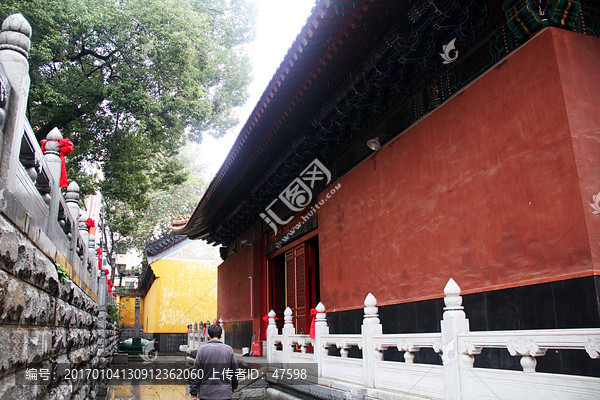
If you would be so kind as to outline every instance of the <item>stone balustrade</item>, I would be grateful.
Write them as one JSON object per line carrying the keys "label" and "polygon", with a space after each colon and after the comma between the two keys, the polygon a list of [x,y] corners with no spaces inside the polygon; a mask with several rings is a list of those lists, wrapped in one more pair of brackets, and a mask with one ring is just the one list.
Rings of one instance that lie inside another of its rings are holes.
{"label": "stone balustrade", "polygon": [[[200,347],[208,342],[209,338],[206,329],[211,323],[210,319],[203,322],[188,323],[187,344],[179,346],[179,351],[187,354],[187,363],[192,365],[197,352]],[[213,320],[212,324],[218,323],[223,328],[221,340],[224,342],[226,333],[223,319],[219,318],[218,320]]]}
{"label": "stone balustrade", "polygon": [[106,286],[98,273],[97,258],[89,255],[87,229],[80,230],[81,217],[85,226],[85,213],[79,209],[79,186],[71,181],[63,196],[60,186],[62,163],[60,154],[59,141],[64,138],[57,128],[49,132],[45,139],[44,152],[25,115],[29,86],[28,64],[27,60],[31,28],[21,14],[15,14],[4,20],[0,37],[0,124],[3,128],[0,134],[0,212],[32,241],[38,245],[44,253],[65,269],[72,280],[95,300],[100,295],[104,301]]}
{"label": "stone balustrade", "polygon": [[[100,382],[91,380],[68,380],[65,376],[67,370],[74,368],[103,368],[110,362],[118,342],[118,327],[105,312],[104,303],[109,299],[104,275],[98,270],[97,259],[88,250],[87,226],[82,232],[81,224],[87,218],[79,206],[79,186],[74,182],[70,183],[63,194],[59,184],[62,164],[58,142],[63,137],[57,128],[47,135],[43,151],[25,115],[29,90],[28,55],[32,28],[21,14],[13,14],[2,23],[0,35],[0,345],[2,352],[0,359],[0,399],[81,399],[96,398]],[[43,369],[52,375],[52,380],[35,384],[18,379],[29,372]]]}
{"label": "stone balustrade", "polygon": [[[343,387],[344,381],[348,387],[362,386],[362,395],[380,399],[383,393],[395,392],[399,395],[411,395],[437,399],[539,399],[552,398],[557,393],[561,393],[561,398],[596,399],[600,390],[600,378],[535,372],[536,357],[543,357],[549,349],[584,350],[590,358],[600,359],[600,329],[527,330],[471,332],[462,304],[461,289],[451,278],[444,290],[444,310],[440,333],[383,334],[375,297],[371,293],[365,298],[364,316],[361,334],[329,334],[324,305],[320,303],[316,308],[315,338],[296,334],[292,321],[292,310],[287,308],[284,313],[284,324],[281,334],[277,330],[274,311],[270,311],[267,332],[267,361],[276,364],[316,363],[319,383],[328,386]],[[520,357],[522,371],[473,367],[475,359],[486,348],[503,349],[513,356]],[[438,364],[415,363],[415,356],[422,349],[429,349],[440,356]],[[384,351],[392,347],[403,353],[403,362],[384,360]],[[348,355],[353,347],[355,351],[353,356]]]}

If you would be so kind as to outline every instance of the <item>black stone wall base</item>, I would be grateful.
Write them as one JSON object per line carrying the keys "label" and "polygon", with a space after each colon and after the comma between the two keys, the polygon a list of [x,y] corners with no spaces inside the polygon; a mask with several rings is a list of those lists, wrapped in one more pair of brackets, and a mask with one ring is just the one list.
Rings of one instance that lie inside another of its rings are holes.
{"label": "black stone wall base", "polygon": [[179,352],[179,346],[182,345],[187,344],[187,333],[148,333],[145,337],[149,340],[156,340],[155,347],[159,354],[175,354],[180,355],[183,354]]}
{"label": "black stone wall base", "polygon": [[[550,329],[585,328],[600,328],[600,277],[594,276],[472,294],[463,296],[463,305],[472,331]],[[440,332],[440,323],[443,313],[444,302],[441,298],[423,301],[383,306],[379,307],[379,315],[382,325],[383,333],[415,333]],[[538,357],[536,371],[600,377],[600,360],[591,359],[584,350],[549,350],[544,357]],[[363,315],[363,309],[327,313],[328,325],[331,333],[360,334]],[[475,356],[475,367],[521,370],[519,357],[513,357],[504,349],[484,349],[480,355]],[[415,363],[441,364],[440,357],[430,349],[422,349],[415,356]],[[387,349],[384,354],[384,360],[402,361],[404,353],[393,349]]]}
{"label": "black stone wall base", "polygon": [[252,340],[253,334],[253,322],[251,321],[229,322],[224,325],[225,329],[225,343],[231,346],[233,349],[240,350],[244,347],[251,347]]}

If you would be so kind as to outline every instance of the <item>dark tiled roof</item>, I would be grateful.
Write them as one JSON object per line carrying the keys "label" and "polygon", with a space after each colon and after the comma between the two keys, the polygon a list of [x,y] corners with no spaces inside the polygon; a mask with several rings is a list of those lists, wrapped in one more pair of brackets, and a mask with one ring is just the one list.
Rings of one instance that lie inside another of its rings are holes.
{"label": "dark tiled roof", "polygon": [[170,232],[164,234],[154,241],[150,242],[146,245],[146,251],[149,256],[155,255],[176,244],[181,242],[186,239],[186,237],[180,236],[173,236]]}
{"label": "dark tiled roof", "polygon": [[260,182],[268,171],[275,155],[284,153],[292,147],[293,140],[311,124],[312,119],[322,106],[385,35],[388,31],[407,11],[414,1],[402,2],[395,0],[318,0],[306,24],[295,40],[239,135],[224,163],[211,183],[186,226],[175,228],[175,233],[193,238],[201,237],[237,210],[240,198],[250,193],[253,182]]}

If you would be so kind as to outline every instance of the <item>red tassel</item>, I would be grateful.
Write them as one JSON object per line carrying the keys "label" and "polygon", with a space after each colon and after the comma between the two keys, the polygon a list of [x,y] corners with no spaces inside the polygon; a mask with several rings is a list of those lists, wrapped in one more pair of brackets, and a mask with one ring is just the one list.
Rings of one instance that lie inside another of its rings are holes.
{"label": "red tassel", "polygon": [[313,307],[310,311],[312,317],[310,329],[310,337],[311,339],[315,339],[315,324],[317,312],[318,311],[314,308]]}
{"label": "red tassel", "polygon": [[58,146],[60,150],[60,155],[62,167],[61,171],[60,184],[60,188],[66,188],[68,185],[68,181],[66,168],[65,161],[65,156],[75,149],[74,148],[73,143],[67,137],[58,141]]}
{"label": "red tassel", "polygon": [[97,248],[96,251],[97,251],[98,259],[98,268],[100,272],[102,265],[102,258],[103,250],[101,248]]}
{"label": "red tassel", "polygon": [[[262,317],[263,322],[264,320],[267,324],[269,322],[269,318],[268,314]],[[276,321],[279,319],[276,317],[274,317],[274,320]]]}
{"label": "red tassel", "polygon": [[93,218],[89,218],[86,220],[86,224],[88,228],[88,233],[90,232],[91,228],[94,228],[95,226],[95,220],[91,219]]}

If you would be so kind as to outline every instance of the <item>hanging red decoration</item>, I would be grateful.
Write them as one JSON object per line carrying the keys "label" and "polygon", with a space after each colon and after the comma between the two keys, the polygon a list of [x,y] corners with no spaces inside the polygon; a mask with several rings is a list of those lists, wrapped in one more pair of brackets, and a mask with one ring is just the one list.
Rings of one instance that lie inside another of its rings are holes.
{"label": "hanging red decoration", "polygon": [[[269,322],[269,318],[268,314],[262,317],[262,319],[263,321],[267,323]],[[276,321],[279,319],[276,317],[274,317],[274,320]]]}
{"label": "hanging red decoration", "polygon": [[45,153],[45,145],[47,141],[48,140],[43,139],[45,140],[42,140],[40,141],[41,145],[41,149],[42,153]]}
{"label": "hanging red decoration", "polygon": [[88,228],[88,233],[89,233],[91,229],[95,227],[95,220],[91,218],[89,218],[86,220],[86,224]]}
{"label": "hanging red decoration", "polygon": [[98,269],[101,270],[102,264],[102,258],[103,250],[101,248],[97,248],[96,250],[98,257]]}
{"label": "hanging red decoration", "polygon": [[204,337],[206,333],[207,324],[204,321],[203,326],[203,330],[202,337]]}
{"label": "hanging red decoration", "polygon": [[73,143],[67,138],[58,140],[58,146],[60,150],[60,157],[62,166],[60,182],[60,188],[66,188],[68,185],[67,170],[66,172],[65,158],[70,152],[74,150]]}
{"label": "hanging red decoration", "polygon": [[318,312],[315,308],[314,308],[310,310],[311,316],[312,318],[310,328],[310,338],[313,339],[315,338],[315,326],[316,316]]}

